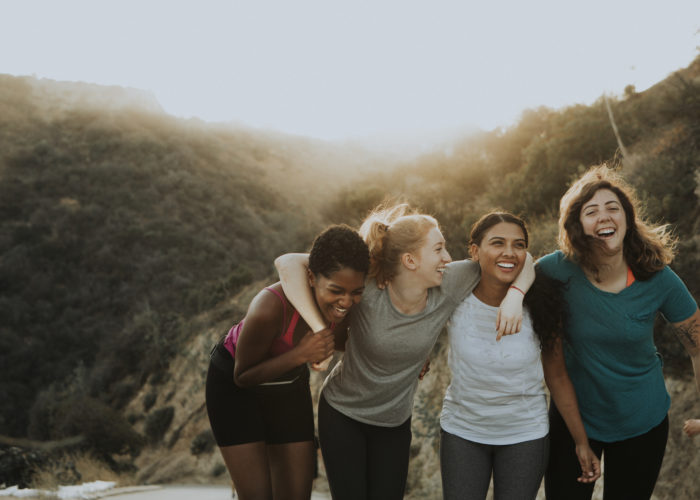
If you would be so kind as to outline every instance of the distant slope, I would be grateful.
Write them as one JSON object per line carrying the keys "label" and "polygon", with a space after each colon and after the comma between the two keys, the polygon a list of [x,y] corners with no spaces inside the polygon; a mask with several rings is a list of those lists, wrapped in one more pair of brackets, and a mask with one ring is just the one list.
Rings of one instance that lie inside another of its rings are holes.
{"label": "distant slope", "polygon": [[459,256],[465,256],[464,234],[480,213],[498,206],[522,214],[537,227],[543,222],[542,235],[547,241],[535,237],[536,251],[552,248],[554,235],[549,226],[556,218],[559,200],[573,178],[590,166],[604,162],[619,167],[643,198],[651,219],[665,221],[674,225],[682,239],[687,242],[700,232],[700,209],[697,190],[700,165],[700,56],[688,66],[674,73],[648,90],[639,93],[629,86],[622,97],[609,97],[614,118],[630,157],[622,159],[603,97],[590,106],[578,105],[556,110],[543,107],[524,111],[519,122],[509,128],[469,135],[453,144],[405,163],[390,175],[376,176],[374,184],[348,187],[346,196],[333,202],[339,211],[347,211],[352,205],[359,214],[368,207],[356,205],[366,199],[373,203],[378,192],[405,196],[414,203],[437,215],[445,231],[449,248]]}
{"label": "distant slope", "polygon": [[[250,280],[270,274],[272,259],[281,252],[303,250],[324,222],[318,208],[343,182],[356,175],[349,167],[363,161],[329,145],[300,138],[244,130],[169,117],[142,91],[0,75],[0,365],[4,366],[0,387],[0,434],[25,435],[28,416],[38,392],[70,375],[81,364],[90,370],[87,393],[119,407],[149,374],[162,370],[177,347],[190,316],[208,308]],[[51,430],[36,424],[37,438],[50,438]]]}
{"label": "distant slope", "polygon": [[[590,106],[528,110],[514,127],[469,135],[449,146],[396,166],[392,158],[369,153],[357,145],[345,148],[321,141],[169,117],[141,92],[65,85],[0,75],[0,367],[0,434],[55,440],[84,431],[98,437],[113,429],[123,433],[108,444],[93,438],[90,445],[108,458],[126,442],[133,450],[144,444],[136,433],[148,434],[149,425],[164,432],[138,460],[143,477],[170,480],[178,475],[178,463],[167,464],[174,449],[184,454],[182,470],[192,470],[191,461],[223,473],[214,452],[199,457],[199,446],[212,446],[201,402],[207,347],[218,332],[243,315],[250,294],[272,277],[272,258],[283,251],[306,249],[314,233],[329,221],[357,224],[370,208],[391,193],[438,216],[454,258],[466,256],[465,233],[482,212],[497,206],[524,214],[530,223],[534,255],[555,249],[557,202],[573,177],[593,163],[615,163],[638,190],[652,219],[671,223],[680,237],[679,255],[673,266],[697,296],[700,292],[700,58],[642,94],[628,88],[624,97],[611,98],[611,108],[629,156],[621,159],[603,98]],[[666,370],[687,379],[690,365],[679,342],[660,331],[658,345],[664,356]],[[433,462],[425,465],[430,484],[413,477],[409,482],[417,495],[438,478]],[[433,427],[416,436],[415,448],[435,446]],[[434,414],[436,401],[433,392],[426,402],[418,402],[417,416]],[[88,407],[91,427],[73,417]],[[89,92],[87,97],[73,93],[78,87]],[[446,378],[434,364],[436,378]]]}

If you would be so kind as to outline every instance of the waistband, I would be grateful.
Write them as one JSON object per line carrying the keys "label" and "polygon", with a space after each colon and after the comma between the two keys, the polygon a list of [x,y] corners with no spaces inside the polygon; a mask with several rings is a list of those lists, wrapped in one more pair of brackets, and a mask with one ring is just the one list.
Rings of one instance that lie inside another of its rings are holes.
{"label": "waistband", "polygon": [[[235,365],[235,360],[223,344],[225,336],[215,344],[210,353],[210,361],[212,365],[219,369],[229,373],[233,372]],[[308,380],[310,375],[308,367],[305,363],[285,373],[276,379],[266,383],[260,384],[255,387],[280,386],[288,385],[300,380]]]}

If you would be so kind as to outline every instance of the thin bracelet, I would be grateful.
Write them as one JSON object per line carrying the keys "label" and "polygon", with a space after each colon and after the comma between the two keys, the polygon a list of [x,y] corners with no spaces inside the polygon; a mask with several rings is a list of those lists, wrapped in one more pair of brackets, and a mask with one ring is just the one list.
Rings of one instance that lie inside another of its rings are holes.
{"label": "thin bracelet", "polygon": [[510,288],[512,288],[518,291],[524,295],[525,295],[525,291],[524,293],[521,289],[514,285],[511,285]]}

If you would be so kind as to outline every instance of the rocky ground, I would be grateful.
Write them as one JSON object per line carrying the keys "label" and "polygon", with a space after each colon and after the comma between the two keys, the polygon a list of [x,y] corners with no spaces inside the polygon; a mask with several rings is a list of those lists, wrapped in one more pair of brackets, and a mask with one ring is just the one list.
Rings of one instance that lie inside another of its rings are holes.
{"label": "rocky ground", "polygon": [[[169,379],[163,386],[156,388],[145,388],[141,396],[132,402],[130,411],[143,413],[143,397],[155,391],[158,396],[152,410],[168,405],[175,409],[173,420],[161,443],[145,450],[137,460],[139,470],[137,481],[143,484],[182,482],[213,484],[228,484],[228,477],[218,452],[212,442],[207,443],[208,429],[203,390],[209,347],[221,329],[217,327],[194,339],[185,353],[171,366]],[[431,371],[420,384],[413,416],[413,441],[406,499],[441,499],[441,488],[438,457],[438,421],[443,394],[449,380],[446,358],[447,353],[446,338],[442,336],[432,357]],[[672,397],[671,428],[666,455],[654,498],[700,498],[700,438],[690,439],[680,431],[685,418],[700,417],[700,400],[692,380],[669,379],[667,384]],[[319,454],[320,476],[315,483],[315,490],[323,493],[328,491]],[[316,400],[323,378],[323,374],[312,374],[312,384]],[[594,498],[603,498],[597,493]]]}
{"label": "rocky ground", "polygon": [[[204,403],[204,386],[210,348],[230,324],[229,314],[222,313],[220,321],[214,321],[208,318],[201,323],[209,325],[193,337],[186,349],[171,363],[167,375],[155,384],[148,383],[124,411],[138,432],[148,435],[147,428],[156,415],[166,415],[161,431],[134,461],[137,471],[129,480],[129,485],[181,484],[230,485],[230,480],[210,431]],[[441,486],[438,457],[438,421],[444,391],[449,382],[446,337],[442,335],[431,358],[431,370],[419,386],[413,417],[413,440],[406,498],[426,500],[441,498]],[[668,386],[672,397],[671,428],[666,455],[654,498],[700,498],[700,437],[691,440],[680,431],[685,418],[700,417],[700,399],[691,378],[683,380],[667,378]],[[314,490],[321,494],[329,492],[319,452],[319,475]],[[324,374],[312,373],[312,389],[316,402]],[[251,297],[242,294],[235,300],[247,304]],[[228,305],[228,311],[239,306]]]}

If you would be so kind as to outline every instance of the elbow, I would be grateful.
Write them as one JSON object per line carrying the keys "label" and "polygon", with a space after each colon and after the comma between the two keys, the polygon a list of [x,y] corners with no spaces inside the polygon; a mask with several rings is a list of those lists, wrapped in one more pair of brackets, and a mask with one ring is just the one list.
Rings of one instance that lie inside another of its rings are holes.
{"label": "elbow", "polygon": [[235,385],[241,388],[247,388],[251,387],[256,384],[251,381],[249,376],[246,376],[246,372],[240,373],[234,370],[234,377],[233,377]]}
{"label": "elbow", "polygon": [[274,261],[274,266],[278,272],[281,272],[285,265],[285,255],[281,255],[283,256],[278,256]]}

